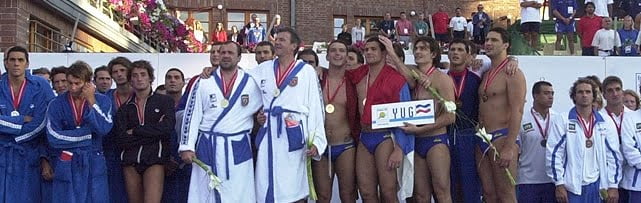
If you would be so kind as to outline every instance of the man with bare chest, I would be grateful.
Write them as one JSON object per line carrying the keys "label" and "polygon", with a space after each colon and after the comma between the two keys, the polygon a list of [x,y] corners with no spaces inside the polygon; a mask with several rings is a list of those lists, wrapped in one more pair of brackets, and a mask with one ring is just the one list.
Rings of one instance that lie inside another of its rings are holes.
{"label": "man with bare chest", "polygon": [[318,195],[318,202],[330,202],[332,195],[332,188],[334,175],[338,176],[339,189],[341,202],[356,202],[356,178],[355,169],[356,141],[360,132],[360,127],[357,118],[357,101],[355,89],[352,85],[347,85],[347,79],[345,74],[347,57],[347,45],[341,40],[331,42],[328,49],[327,59],[329,63],[329,69],[323,70],[321,85],[324,103],[326,136],[328,141],[328,148],[320,161],[316,161],[312,162],[314,178],[314,182]]}
{"label": "man with bare chest", "polygon": [[508,75],[503,71],[508,61],[507,51],[510,45],[509,35],[504,28],[492,28],[485,39],[485,49],[492,62],[492,67],[483,77],[479,91],[480,100],[479,109],[479,126],[493,135],[492,143],[501,155],[495,160],[491,158],[495,152],[488,149],[488,145],[482,142],[479,146],[482,152],[487,152],[488,157],[476,156],[480,161],[479,173],[484,191],[485,202],[516,202],[515,190],[506,173],[505,168],[508,168],[512,175],[516,176],[518,149],[516,142],[522,117],[525,95],[525,80],[524,75],[518,68],[514,75]]}
{"label": "man with bare chest", "polygon": [[[409,101],[411,97],[409,89],[404,77],[389,65],[385,63],[385,58],[395,53],[384,46],[380,36],[368,39],[365,48],[366,64],[347,73],[349,84],[355,86],[358,97],[358,107],[361,118],[360,120],[361,130],[357,149],[356,168],[359,190],[364,202],[396,202],[399,198],[404,199],[411,196],[413,185],[413,159],[414,139],[406,134],[399,128],[379,129],[375,130],[371,129],[372,118],[371,111],[372,105]],[[397,169],[402,171],[401,182],[397,181]],[[397,191],[400,186],[400,193],[397,198]],[[381,198],[379,201],[379,190]]]}
{"label": "man with bare chest", "polygon": [[441,54],[437,41],[431,38],[420,37],[414,42],[414,54],[415,62],[418,66],[417,72],[420,78],[413,90],[413,100],[419,100],[434,99],[435,118],[436,122],[432,124],[422,125],[417,126],[412,124],[406,123],[404,127],[401,127],[406,133],[415,135],[415,151],[418,156],[414,157],[415,167],[414,199],[418,202],[430,202],[432,196],[439,202],[443,203],[452,202],[452,198],[450,194],[450,155],[448,145],[449,136],[447,133],[447,126],[455,122],[455,114],[447,112],[443,105],[426,89],[431,86],[447,101],[454,101],[454,85],[451,78],[446,74],[439,71],[435,65],[439,63]]}

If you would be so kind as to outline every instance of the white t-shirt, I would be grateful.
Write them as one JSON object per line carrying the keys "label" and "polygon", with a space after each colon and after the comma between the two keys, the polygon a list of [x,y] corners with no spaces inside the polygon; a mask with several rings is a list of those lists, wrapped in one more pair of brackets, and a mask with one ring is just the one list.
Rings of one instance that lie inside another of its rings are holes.
{"label": "white t-shirt", "polygon": [[465,29],[467,25],[467,20],[463,17],[459,17],[455,16],[451,18],[450,22],[449,27],[453,29],[453,31],[465,31]]}
{"label": "white t-shirt", "polygon": [[[540,8],[528,7],[521,7],[521,24],[528,22],[536,22],[541,23],[541,21]],[[542,4],[544,3],[543,0],[520,0],[520,2],[536,2]]]}
{"label": "white t-shirt", "polygon": [[[588,148],[585,146],[585,141],[583,143],[579,143],[585,147],[586,147],[584,155],[583,176],[582,185],[587,185],[596,182],[599,178],[600,175],[599,170],[599,166],[597,162],[597,157],[594,145],[594,143],[592,147]],[[583,140],[587,140],[586,136],[582,136]],[[592,140],[595,141],[593,136]]]}
{"label": "white t-shirt", "polygon": [[351,32],[352,38],[352,43],[356,43],[358,41],[364,41],[365,29],[364,27],[353,27]]}
{"label": "white t-shirt", "polygon": [[592,42],[592,46],[597,48],[601,50],[613,50],[615,46],[616,47],[620,47],[621,43],[619,35],[615,30],[611,29],[605,30],[607,29],[601,29],[596,32]]}
{"label": "white t-shirt", "polygon": [[614,3],[613,0],[585,0],[585,3],[592,2],[595,4],[595,15],[602,17],[609,17],[608,5]]}
{"label": "white t-shirt", "polygon": [[469,35],[469,40],[472,40],[473,38],[473,31],[474,27],[472,21],[469,21],[467,24],[467,28],[466,26],[467,32],[469,33],[468,37]]}
{"label": "white t-shirt", "polygon": [[518,184],[533,184],[552,183],[553,181],[546,173],[546,151],[547,143],[543,141],[543,134],[547,138],[552,129],[552,121],[560,119],[561,115],[550,109],[549,112],[545,119],[537,112],[531,108],[527,110],[524,109],[521,127],[518,138],[521,142],[518,171]]}
{"label": "white t-shirt", "polygon": [[639,33],[636,40],[636,44],[641,46],[641,32],[639,32]]}

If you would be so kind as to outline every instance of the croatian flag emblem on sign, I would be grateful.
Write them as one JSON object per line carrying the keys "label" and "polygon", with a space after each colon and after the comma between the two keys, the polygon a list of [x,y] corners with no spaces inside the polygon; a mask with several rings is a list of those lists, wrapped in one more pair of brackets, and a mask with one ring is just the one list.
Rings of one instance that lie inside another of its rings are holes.
{"label": "croatian flag emblem on sign", "polygon": [[419,101],[413,101],[373,105],[372,108],[372,129],[379,129],[403,126],[406,125],[403,123],[410,123],[416,125],[431,124],[435,122],[434,107],[434,100],[421,100]]}

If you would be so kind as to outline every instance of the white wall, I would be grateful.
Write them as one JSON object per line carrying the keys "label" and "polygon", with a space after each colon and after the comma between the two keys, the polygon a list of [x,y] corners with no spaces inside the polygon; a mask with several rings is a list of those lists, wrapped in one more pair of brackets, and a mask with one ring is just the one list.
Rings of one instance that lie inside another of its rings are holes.
{"label": "white wall", "polygon": [[[520,67],[526,75],[528,93],[526,99],[528,109],[532,98],[529,90],[536,81],[545,80],[552,83],[556,91],[554,109],[561,112],[566,111],[573,105],[569,97],[569,89],[574,81],[579,77],[590,75],[597,75],[602,79],[608,75],[617,75],[623,80],[625,89],[632,89],[638,92],[638,88],[641,83],[641,57],[607,57],[561,56],[518,56]],[[149,60],[156,70],[156,80],[154,84],[156,86],[164,83],[164,75],[169,68],[178,67],[184,72],[187,79],[200,73],[204,67],[210,66],[209,54],[169,54],[165,53],[157,54],[129,53],[31,53],[30,58],[30,68],[35,69],[41,67],[51,67],[63,65],[69,65],[77,60],[83,60],[95,68],[101,65],[106,65],[109,60],[118,56],[123,56],[133,60]],[[241,59],[240,66],[246,68],[252,68],[256,66],[254,54],[243,54]],[[324,54],[320,54],[319,59],[321,66],[328,67]],[[406,63],[411,64],[413,60],[413,55],[406,55]],[[447,61],[447,56],[443,55],[443,61]],[[486,58],[484,55],[479,57]]]}

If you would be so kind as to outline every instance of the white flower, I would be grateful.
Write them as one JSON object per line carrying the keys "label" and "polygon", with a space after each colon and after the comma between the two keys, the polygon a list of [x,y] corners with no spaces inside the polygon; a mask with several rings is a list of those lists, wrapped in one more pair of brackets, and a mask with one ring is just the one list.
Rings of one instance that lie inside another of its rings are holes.
{"label": "white flower", "polygon": [[214,190],[216,188],[216,184],[214,180],[214,176],[212,175],[209,176],[210,180],[209,185],[208,184],[209,190]]}
{"label": "white flower", "polygon": [[456,104],[452,101],[445,101],[444,104],[445,107],[447,112],[452,113],[456,113],[454,112],[458,109],[457,108]]}
{"label": "white flower", "polygon": [[492,135],[487,133],[485,129],[486,128],[481,128],[477,131],[476,135],[481,138],[482,138],[483,142],[490,144],[493,136]]}

